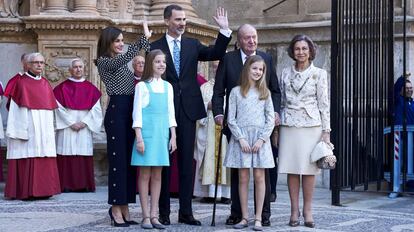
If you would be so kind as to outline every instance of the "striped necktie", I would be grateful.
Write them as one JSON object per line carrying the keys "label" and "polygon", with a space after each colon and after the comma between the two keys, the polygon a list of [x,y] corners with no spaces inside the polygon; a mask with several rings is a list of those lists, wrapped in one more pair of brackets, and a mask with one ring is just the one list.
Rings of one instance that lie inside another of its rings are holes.
{"label": "striped necktie", "polygon": [[173,53],[173,60],[175,69],[178,77],[179,77],[180,73],[180,49],[178,45],[178,40],[174,40]]}

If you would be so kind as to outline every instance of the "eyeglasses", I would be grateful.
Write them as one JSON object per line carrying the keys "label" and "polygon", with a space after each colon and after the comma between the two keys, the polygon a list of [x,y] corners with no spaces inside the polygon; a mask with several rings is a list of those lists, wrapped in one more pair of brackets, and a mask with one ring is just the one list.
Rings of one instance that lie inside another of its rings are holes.
{"label": "eyeglasses", "polygon": [[29,63],[34,64],[38,64],[42,65],[46,62],[42,61],[32,61]]}

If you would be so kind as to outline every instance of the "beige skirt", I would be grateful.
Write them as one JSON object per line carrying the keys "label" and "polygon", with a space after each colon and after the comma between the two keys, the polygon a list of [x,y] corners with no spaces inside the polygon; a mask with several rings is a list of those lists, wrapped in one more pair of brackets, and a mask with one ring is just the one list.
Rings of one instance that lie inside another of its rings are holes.
{"label": "beige skirt", "polygon": [[279,151],[279,155],[278,172],[281,173],[295,174],[306,175],[315,175],[320,173],[320,169],[316,167],[316,163],[310,163],[310,155],[317,143],[321,140],[322,130],[321,126],[313,127],[302,127],[300,128],[296,127],[280,126]]}

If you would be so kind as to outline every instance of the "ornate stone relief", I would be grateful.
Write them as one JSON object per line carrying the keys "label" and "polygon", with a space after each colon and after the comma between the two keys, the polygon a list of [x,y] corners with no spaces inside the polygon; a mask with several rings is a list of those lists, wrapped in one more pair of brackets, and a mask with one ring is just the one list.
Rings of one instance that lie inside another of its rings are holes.
{"label": "ornate stone relief", "polygon": [[21,16],[19,14],[19,6],[24,2],[21,0],[0,0],[0,18],[4,18],[9,17],[13,18]]}
{"label": "ornate stone relief", "polygon": [[132,0],[127,0],[127,12],[129,13],[133,13],[134,9],[134,1]]}
{"label": "ornate stone relief", "polygon": [[45,69],[45,75],[52,85],[56,85],[63,80],[70,76],[68,69],[70,65],[71,60],[75,58],[80,58],[84,61],[85,65],[85,74],[87,79],[89,79],[87,76],[89,73],[90,64],[89,61],[84,58],[89,58],[90,52],[90,48],[84,48],[67,46],[63,47],[46,46],[43,50],[43,53],[45,57],[46,66]]}

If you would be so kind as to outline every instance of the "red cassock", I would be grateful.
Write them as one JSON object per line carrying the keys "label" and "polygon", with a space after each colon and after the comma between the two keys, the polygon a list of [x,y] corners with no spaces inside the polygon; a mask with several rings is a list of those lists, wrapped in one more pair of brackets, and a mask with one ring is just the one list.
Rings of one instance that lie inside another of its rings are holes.
{"label": "red cassock", "polygon": [[[5,190],[4,194],[6,198],[17,199],[27,199],[33,197],[48,197],[60,193],[60,188],[58,171],[55,157],[30,157],[30,153],[28,158],[8,159],[8,172]],[[16,78],[10,91],[7,93],[10,97],[16,103],[18,107],[25,107],[31,110],[53,110],[57,108],[57,104],[51,87],[47,80],[43,76],[40,80],[36,80],[24,74],[23,76]]]}
{"label": "red cassock", "polygon": [[[0,154],[0,182],[4,181],[3,180],[3,157],[1,153]],[[3,96],[4,94],[3,87],[4,86],[0,85],[0,96]],[[1,120],[0,123],[2,123]]]}
{"label": "red cassock", "polygon": [[16,81],[23,75],[19,73],[18,73],[10,79],[7,84],[4,91],[4,96],[8,98],[8,100],[6,104],[6,108],[9,109],[10,101],[11,100],[10,95],[14,88]]}
{"label": "red cassock", "polygon": [[[95,191],[94,170],[93,156],[86,156],[82,154],[57,154],[57,160],[61,189],[63,191]],[[101,97],[101,92],[93,84],[86,80],[79,82],[68,80],[66,80],[53,89],[57,101],[65,108],[73,110],[91,110]]]}

